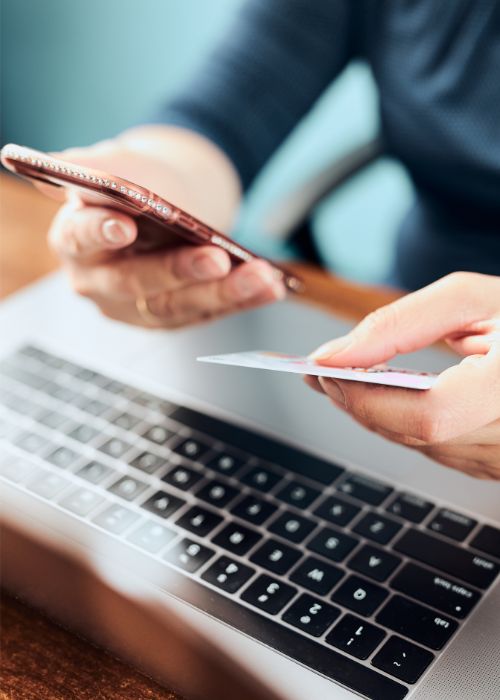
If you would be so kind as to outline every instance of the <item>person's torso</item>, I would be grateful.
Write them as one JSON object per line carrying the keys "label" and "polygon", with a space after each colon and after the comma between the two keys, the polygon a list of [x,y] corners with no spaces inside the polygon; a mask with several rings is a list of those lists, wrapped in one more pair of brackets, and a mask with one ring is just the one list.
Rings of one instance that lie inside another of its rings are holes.
{"label": "person's torso", "polygon": [[487,220],[491,216],[500,223],[500,0],[365,0],[360,18],[362,23],[361,50],[369,62],[379,87],[383,135],[388,151],[400,159],[408,168],[422,196],[471,211],[477,208]]}

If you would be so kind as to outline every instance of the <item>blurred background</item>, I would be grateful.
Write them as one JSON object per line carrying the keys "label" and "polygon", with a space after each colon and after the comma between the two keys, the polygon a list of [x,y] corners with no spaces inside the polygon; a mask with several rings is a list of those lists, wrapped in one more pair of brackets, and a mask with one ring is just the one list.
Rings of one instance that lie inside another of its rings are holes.
{"label": "blurred background", "polygon": [[[224,31],[243,0],[20,0],[1,0],[1,144],[13,142],[44,150],[56,150],[76,145],[85,145],[111,136],[150,117],[165,98],[178,88],[196,69]],[[238,226],[237,237],[263,253],[280,257],[286,254],[286,246],[263,235],[261,223],[273,202],[330,160],[337,159],[378,132],[376,91],[367,67],[359,63],[349,66],[285,143],[253,185],[247,197]],[[393,242],[399,222],[414,196],[409,180],[400,164],[381,159],[334,194],[319,209],[315,217],[316,240],[327,264],[339,274],[363,282],[384,282],[390,266]]]}

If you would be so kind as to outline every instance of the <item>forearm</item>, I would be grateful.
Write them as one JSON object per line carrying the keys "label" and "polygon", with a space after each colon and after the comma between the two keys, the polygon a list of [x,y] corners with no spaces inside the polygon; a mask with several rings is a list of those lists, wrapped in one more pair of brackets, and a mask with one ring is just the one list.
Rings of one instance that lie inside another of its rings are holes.
{"label": "forearm", "polygon": [[174,203],[187,209],[192,213],[216,228],[230,230],[240,204],[242,187],[236,169],[224,152],[207,138],[191,130],[169,125],[144,125],[127,130],[117,137],[128,149],[145,153],[163,161],[170,170],[175,173],[183,185],[180,189],[180,198],[185,191],[186,201],[179,200]]}

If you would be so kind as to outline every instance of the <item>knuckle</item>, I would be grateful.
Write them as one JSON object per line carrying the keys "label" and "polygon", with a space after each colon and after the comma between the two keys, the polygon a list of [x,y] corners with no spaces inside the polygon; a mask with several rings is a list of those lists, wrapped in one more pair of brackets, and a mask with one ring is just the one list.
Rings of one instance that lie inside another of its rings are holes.
{"label": "knuckle", "polygon": [[411,436],[429,445],[436,444],[442,442],[446,439],[446,428],[447,422],[444,413],[429,408],[421,411],[418,415],[414,428],[411,432]]}
{"label": "knuckle", "polygon": [[476,274],[474,273],[463,271],[456,271],[451,273],[450,273],[443,278],[443,284],[444,284],[453,288],[461,288],[462,286],[466,285],[476,277]]}
{"label": "knuckle", "polygon": [[103,290],[119,298],[126,298],[135,297],[131,271],[126,266],[117,264],[106,265],[102,268],[103,282]]}
{"label": "knuckle", "polygon": [[396,328],[398,323],[399,315],[397,304],[393,303],[379,308],[369,314],[358,327],[361,330],[370,334],[370,335],[381,332],[386,332],[390,333],[392,329]]}

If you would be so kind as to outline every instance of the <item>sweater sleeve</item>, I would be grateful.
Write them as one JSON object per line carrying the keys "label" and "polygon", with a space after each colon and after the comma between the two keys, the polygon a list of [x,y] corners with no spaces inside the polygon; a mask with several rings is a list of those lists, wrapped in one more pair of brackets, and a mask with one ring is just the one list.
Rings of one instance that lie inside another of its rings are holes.
{"label": "sweater sleeve", "polygon": [[246,0],[225,36],[190,81],[181,91],[161,107],[154,121],[189,128],[209,138],[227,154],[239,173],[244,187],[248,185],[276,149],[352,57],[353,49],[351,0]]}

